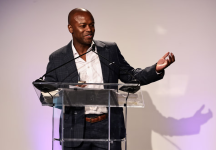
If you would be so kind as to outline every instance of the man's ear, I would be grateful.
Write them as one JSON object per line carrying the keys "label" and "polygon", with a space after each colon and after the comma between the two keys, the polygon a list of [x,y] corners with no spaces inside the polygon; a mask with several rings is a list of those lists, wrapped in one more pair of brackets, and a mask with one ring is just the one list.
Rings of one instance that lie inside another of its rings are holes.
{"label": "man's ear", "polygon": [[69,23],[68,28],[69,32],[72,34],[73,33],[73,29],[71,25]]}

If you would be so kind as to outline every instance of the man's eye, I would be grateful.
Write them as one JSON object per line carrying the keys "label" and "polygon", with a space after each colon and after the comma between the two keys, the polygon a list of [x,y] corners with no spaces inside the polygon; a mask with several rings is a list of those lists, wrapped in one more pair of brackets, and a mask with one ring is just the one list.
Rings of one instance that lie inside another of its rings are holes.
{"label": "man's eye", "polygon": [[85,28],[87,26],[85,25],[81,25],[82,28]]}

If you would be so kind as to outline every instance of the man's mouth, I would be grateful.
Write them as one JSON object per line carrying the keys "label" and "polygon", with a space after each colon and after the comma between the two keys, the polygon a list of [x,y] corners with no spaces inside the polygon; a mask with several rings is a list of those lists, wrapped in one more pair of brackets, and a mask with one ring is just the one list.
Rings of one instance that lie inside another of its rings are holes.
{"label": "man's mouth", "polygon": [[86,35],[87,38],[92,38],[94,36],[91,34]]}

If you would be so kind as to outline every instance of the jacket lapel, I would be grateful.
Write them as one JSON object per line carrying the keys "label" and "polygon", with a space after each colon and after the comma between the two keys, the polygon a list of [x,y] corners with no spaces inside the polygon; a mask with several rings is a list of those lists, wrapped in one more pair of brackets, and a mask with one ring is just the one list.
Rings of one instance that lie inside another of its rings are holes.
{"label": "jacket lapel", "polygon": [[[100,61],[102,70],[103,79],[104,83],[109,83],[109,62],[108,62],[103,58],[99,56]],[[99,41],[93,41],[95,42],[98,54],[104,57],[109,60],[109,52],[105,44]]]}
{"label": "jacket lapel", "polygon": [[[66,77],[63,77],[66,79],[63,81],[68,81],[73,83],[77,83],[78,81],[78,74],[75,62],[74,60],[64,66],[67,68],[67,72],[68,72]],[[65,56],[64,55],[63,63],[65,63],[69,61],[74,58],[74,55],[73,55],[71,43],[73,41],[70,41],[70,42],[66,47],[65,51],[63,52]]]}

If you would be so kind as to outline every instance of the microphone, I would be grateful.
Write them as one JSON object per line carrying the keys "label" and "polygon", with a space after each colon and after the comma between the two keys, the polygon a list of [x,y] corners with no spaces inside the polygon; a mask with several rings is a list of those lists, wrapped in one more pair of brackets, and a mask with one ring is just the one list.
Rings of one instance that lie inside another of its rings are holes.
{"label": "microphone", "polygon": [[[39,90],[46,93],[49,92],[53,91],[58,89],[59,88],[53,85],[47,84],[45,84],[41,83],[43,84],[39,84],[37,83],[44,82],[45,82],[43,79],[46,75],[65,65],[71,62],[84,55],[85,55],[90,52],[94,50],[93,49],[95,49],[95,44],[93,44],[91,50],[90,50],[83,54],[78,56],[79,57],[74,58],[67,62],[62,64],[62,65],[59,66],[51,70],[46,73],[41,77],[38,79],[37,79],[31,83],[35,86],[33,87],[35,87]],[[62,81],[63,82],[66,78]],[[93,47],[94,45],[94,48]]]}
{"label": "microphone", "polygon": [[137,79],[136,79],[134,75],[133,75],[127,70],[122,69],[121,67],[114,62],[111,62],[107,59],[101,55],[96,52],[95,49],[95,44],[93,44],[92,49],[91,51],[95,53],[100,57],[107,61],[108,63],[109,61],[109,65],[113,65],[113,64],[119,68],[121,70],[119,71],[124,71],[133,78],[132,79],[130,82],[130,83],[134,83],[138,85],[136,86],[123,86],[119,88],[119,90],[130,93],[136,93],[139,89],[140,91],[140,81]]}
{"label": "microphone", "polygon": [[[39,90],[46,93],[49,92],[53,91],[58,89],[59,88],[53,85],[47,84],[37,84],[40,82],[46,82],[43,79],[46,75],[65,65],[84,55],[85,55],[90,52],[91,52],[91,51],[95,53],[100,57],[107,61],[108,63],[109,61],[109,65],[113,65],[113,64],[119,68],[121,72],[122,71],[126,71],[124,72],[131,76],[133,80],[130,81],[130,83],[135,83],[138,85],[136,86],[122,86],[119,90],[130,93],[134,93],[138,91],[140,88],[140,81],[136,79],[134,75],[133,75],[127,70],[122,69],[121,67],[114,62],[111,62],[106,58],[102,56],[95,51],[95,44],[93,44],[91,50],[90,50],[83,54],[78,56],[79,57],[74,58],[67,62],[53,69],[46,73],[41,77],[32,82],[33,85]],[[66,79],[67,78],[65,78],[62,82]],[[69,77],[71,75],[70,73]]]}

